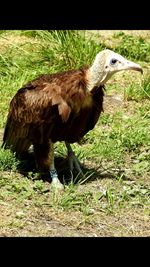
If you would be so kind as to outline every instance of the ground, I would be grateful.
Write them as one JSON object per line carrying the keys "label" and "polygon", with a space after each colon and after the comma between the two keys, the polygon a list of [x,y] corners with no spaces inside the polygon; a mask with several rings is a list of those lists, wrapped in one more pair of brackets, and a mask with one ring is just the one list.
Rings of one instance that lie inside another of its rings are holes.
{"label": "ground", "polygon": [[[146,168],[140,173],[133,171],[136,164],[137,168],[139,161],[135,156],[134,151],[125,155],[125,162],[116,164],[111,160],[107,160],[103,157],[93,156],[91,149],[93,141],[93,136],[74,147],[82,163],[84,172],[86,173],[85,181],[82,180],[74,184],[71,180],[65,184],[65,191],[57,194],[52,190],[48,182],[43,183],[41,180],[34,179],[33,173],[26,175],[17,170],[0,170],[1,183],[0,204],[0,237],[14,236],[21,237],[45,236],[80,237],[108,237],[112,236],[117,237],[150,236],[150,179],[149,172]],[[104,116],[102,120],[110,118],[116,119],[117,116],[125,121],[132,120],[136,114],[137,110],[142,110],[143,104],[136,101],[127,101],[124,92],[113,90],[105,92],[104,111]],[[0,39],[0,46],[2,49],[9,44],[25,43],[30,38],[26,36],[16,36],[11,33],[6,40]],[[115,41],[111,39],[113,34],[120,31],[98,31],[98,35],[109,43]],[[98,124],[95,130],[96,138],[99,139],[99,129],[101,126],[105,133],[110,131],[109,120],[103,126]],[[149,41],[150,35],[149,31],[129,31],[133,36],[141,35]],[[122,82],[127,84],[137,79],[137,85],[141,78],[135,73],[130,76],[130,80],[126,79],[126,73]],[[148,158],[147,154],[150,150],[147,144],[146,148],[139,147],[141,155]],[[113,84],[117,84],[120,79],[120,74],[113,78]],[[143,101],[149,111],[149,99]],[[67,161],[65,158],[63,168],[67,171]],[[2,140],[3,128],[0,131],[0,144]],[[90,31],[86,33],[90,35],[97,33],[97,31]],[[148,113],[144,110],[143,120],[147,115]],[[145,159],[144,163],[149,161]],[[146,65],[146,72],[148,67]],[[58,168],[60,167],[58,161]]]}

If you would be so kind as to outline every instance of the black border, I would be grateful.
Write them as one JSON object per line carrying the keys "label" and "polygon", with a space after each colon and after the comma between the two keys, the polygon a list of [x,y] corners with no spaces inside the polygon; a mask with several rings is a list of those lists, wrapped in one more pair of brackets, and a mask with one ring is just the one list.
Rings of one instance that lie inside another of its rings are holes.
{"label": "black border", "polygon": [[[57,261],[60,260],[61,264],[69,262],[69,265],[74,264],[76,262],[81,264],[81,260],[83,259],[84,267],[86,262],[93,265],[96,260],[98,266],[105,265],[109,263],[116,265],[116,263],[123,264],[126,262],[130,266],[133,259],[133,266],[136,265],[136,259],[139,264],[140,258],[143,266],[145,260],[145,264],[149,258],[149,245],[150,237],[83,237],[15,237],[4,237],[0,238],[1,244],[1,262],[4,256],[5,261],[10,260],[12,265],[14,259],[16,265],[17,261],[18,262],[24,263],[25,260],[34,260],[34,266],[36,261],[39,263],[39,260],[42,259],[42,266],[44,266],[46,260],[48,265],[53,264],[57,265]],[[53,258],[55,260],[53,263]]]}
{"label": "black border", "polygon": [[[112,1],[112,7],[108,1],[106,1],[106,6],[100,2],[96,4],[92,2],[87,2],[82,9],[81,4],[74,1],[67,5],[62,7],[58,1],[55,7],[52,3],[46,4],[42,2],[38,2],[32,7],[26,2],[21,4],[20,11],[18,6],[14,6],[14,1],[12,8],[7,1],[6,6],[1,9],[0,22],[0,30],[10,29],[8,30],[15,29],[74,29],[113,30],[149,30],[150,28],[149,5],[139,2],[135,3],[133,10],[129,4],[129,3],[120,0],[114,7],[114,1]],[[21,249],[25,257],[33,253],[33,256],[38,259],[44,250],[45,256],[49,263],[52,263],[51,257],[54,249],[58,254],[58,258],[62,259],[60,255],[60,251],[63,251],[63,258],[67,259],[69,255],[73,256],[73,264],[75,258],[79,259],[79,255],[84,254],[83,251],[86,251],[85,258],[90,258],[94,255],[92,259],[97,258],[98,264],[102,264],[101,258],[106,254],[105,259],[105,264],[109,258],[111,260],[110,251],[114,252],[113,257],[119,258],[119,252],[122,251],[123,256],[119,263],[122,263],[128,257],[130,263],[129,255],[133,254],[135,249],[137,258],[142,252],[143,247],[146,256],[150,254],[145,249],[149,249],[149,245],[145,247],[146,241],[150,241],[150,238],[105,238],[101,237],[95,238],[94,237],[90,238],[85,237],[81,238],[68,238],[50,237],[43,238],[39,237],[35,238],[10,238],[4,237],[0,239],[2,245],[1,252],[1,256],[5,251],[10,259],[14,258],[16,260]],[[135,7],[139,6],[139,12]],[[9,256],[12,251],[13,257]],[[143,5],[144,10],[141,9]],[[14,247],[15,253],[13,250]]]}
{"label": "black border", "polygon": [[19,10],[19,7],[14,5],[11,8],[9,5],[9,13],[8,11],[8,7],[4,8],[4,5],[0,17],[0,28],[3,29],[70,29],[91,29],[96,30],[100,29],[117,30],[123,30],[127,29],[132,30],[146,30],[150,29],[149,7],[145,5],[140,2],[141,4],[135,3],[132,8],[131,4],[121,0],[115,4],[113,0],[110,4],[110,2],[100,0],[96,3],[92,2],[87,2],[84,6],[81,1],[79,3],[75,1],[71,1],[66,4],[62,1],[63,2],[47,2],[46,4],[43,2],[38,2],[32,6],[27,3],[22,5],[22,6]]}

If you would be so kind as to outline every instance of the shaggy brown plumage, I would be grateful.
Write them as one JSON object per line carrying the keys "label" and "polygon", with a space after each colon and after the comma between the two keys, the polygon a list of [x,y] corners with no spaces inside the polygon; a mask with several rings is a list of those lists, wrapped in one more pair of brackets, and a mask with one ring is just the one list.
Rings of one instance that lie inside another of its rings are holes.
{"label": "shaggy brown plumage", "polygon": [[69,71],[50,75],[43,75],[22,87],[16,94],[11,101],[3,140],[6,146],[11,146],[12,150],[19,154],[21,154],[25,149],[23,143],[27,138],[28,143],[37,143],[41,144],[46,140],[50,138],[53,142],[60,141],[67,141],[71,143],[79,141],[86,133],[94,127],[102,110],[103,96],[103,86],[95,87],[89,92],[86,87],[86,83],[85,79],[84,70],[77,70],[73,71]]}
{"label": "shaggy brown plumage", "polygon": [[[86,69],[80,70],[73,70],[51,75],[43,75],[22,87],[16,94],[11,101],[3,140],[3,145],[5,148],[10,147],[15,152],[17,156],[22,156],[27,151],[32,143],[34,146],[34,150],[37,162],[41,162],[38,167],[41,169],[41,164],[44,167],[45,156],[47,158],[49,151],[49,138],[52,142],[61,141],[66,141],[70,143],[78,142],[89,130],[93,129],[103,108],[102,106],[103,102],[103,86],[95,87],[90,91],[87,90],[85,73]],[[50,167],[45,166],[47,170]]]}
{"label": "shaggy brown plumage", "polygon": [[104,83],[116,72],[126,69],[132,69],[142,71],[141,67],[138,64],[128,61],[119,55],[110,50],[105,50],[99,53],[98,53],[92,66],[88,68],[87,67],[79,70],[72,70],[54,74],[41,75],[41,76],[22,87],[13,98],[10,104],[3,140],[3,148],[10,148],[15,152],[17,156],[21,157],[24,153],[28,151],[29,147],[33,144],[35,157],[38,168],[40,172],[50,171],[51,176],[54,184],[60,184],[54,164],[54,154],[53,143],[60,141],[65,141],[67,146],[68,152],[72,152],[69,143],[78,142],[88,131],[93,129],[98,120],[100,114],[103,110]]}

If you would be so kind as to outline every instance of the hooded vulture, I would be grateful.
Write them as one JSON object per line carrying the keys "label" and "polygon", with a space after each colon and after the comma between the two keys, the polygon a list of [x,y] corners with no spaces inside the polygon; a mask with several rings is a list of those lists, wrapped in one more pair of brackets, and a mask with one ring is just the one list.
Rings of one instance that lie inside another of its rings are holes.
{"label": "hooded vulture", "polygon": [[42,75],[28,83],[19,89],[11,101],[3,138],[3,148],[9,148],[16,153],[16,156],[20,157],[33,145],[36,164],[39,173],[49,172],[52,180],[51,184],[56,188],[64,188],[59,179],[54,163],[54,143],[58,141],[65,141],[68,152],[68,155],[71,156],[70,165],[72,171],[73,165],[80,171],[80,167],[71,147],[71,143],[77,142],[89,131],[93,129],[98,120],[100,115],[103,110],[104,84],[110,79],[113,74],[123,70],[133,70],[142,72],[141,66],[108,49],[105,49],[97,54],[91,66],[77,70],[71,70],[58,73]]}

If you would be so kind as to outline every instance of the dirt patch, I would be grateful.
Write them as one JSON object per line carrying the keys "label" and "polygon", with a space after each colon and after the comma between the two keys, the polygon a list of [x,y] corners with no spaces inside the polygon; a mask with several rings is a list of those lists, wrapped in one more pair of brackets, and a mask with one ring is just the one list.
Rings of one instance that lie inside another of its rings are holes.
{"label": "dirt patch", "polygon": [[149,39],[150,35],[150,30],[107,30],[103,29],[105,30],[91,30],[90,32],[96,33],[101,35],[104,36],[109,36],[107,37],[114,35],[116,33],[124,32],[126,34],[130,34],[136,36],[142,36],[144,38],[148,37]]}
{"label": "dirt patch", "polygon": [[112,38],[114,35],[115,34],[122,32],[128,35],[132,35],[136,37],[142,37],[146,40],[148,39],[149,41],[150,35],[150,30],[107,30],[103,29],[105,30],[87,30],[87,34],[90,36],[91,35],[96,35],[100,37],[105,40],[108,38]]}
{"label": "dirt patch", "polygon": [[86,32],[86,36],[90,38],[91,38],[97,42],[102,43],[103,43],[107,46],[112,48],[115,47],[120,44],[120,39],[115,37],[116,34],[123,33],[127,35],[131,35],[140,38],[140,37],[145,39],[144,40],[150,44],[150,31],[148,30],[87,30]]}
{"label": "dirt patch", "polygon": [[[137,209],[131,210],[127,208],[118,213],[110,214],[106,214],[102,211],[93,208],[90,215],[86,217],[81,212],[65,211],[58,210],[56,211],[49,207],[44,206],[39,208],[34,208],[31,202],[25,207],[16,207],[12,201],[12,205],[9,205],[9,203],[1,203],[0,236],[50,236],[83,237],[95,237],[116,236],[114,237],[123,236],[150,236],[150,230],[149,215],[144,213],[142,209]],[[95,182],[92,182],[93,187]]]}
{"label": "dirt patch", "polygon": [[15,35],[8,33],[1,35],[0,38],[0,50],[1,52],[5,52],[6,51],[8,47],[15,46],[19,46],[23,45],[27,43],[31,44],[35,44],[39,43],[37,39],[35,38],[33,38],[25,36]]}

